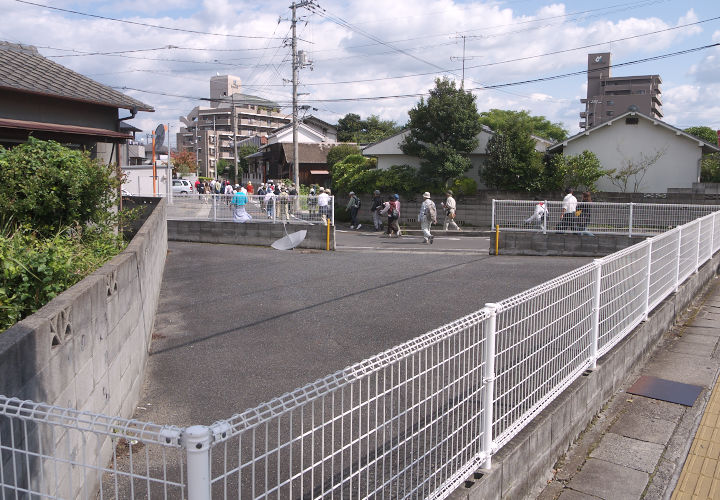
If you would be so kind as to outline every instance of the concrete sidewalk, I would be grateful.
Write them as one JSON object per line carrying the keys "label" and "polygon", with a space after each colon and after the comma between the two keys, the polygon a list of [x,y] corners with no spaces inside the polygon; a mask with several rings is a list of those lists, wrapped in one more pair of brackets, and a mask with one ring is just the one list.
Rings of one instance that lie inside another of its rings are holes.
{"label": "concrete sidewalk", "polygon": [[[720,356],[717,351],[720,338],[720,280],[716,276],[709,284],[704,293],[665,336],[648,362],[627,378],[622,389],[613,397],[556,465],[553,477],[537,499],[542,500],[571,500],[691,499],[720,498],[720,390],[716,386],[720,365]],[[704,387],[692,408],[625,392],[642,374]]]}

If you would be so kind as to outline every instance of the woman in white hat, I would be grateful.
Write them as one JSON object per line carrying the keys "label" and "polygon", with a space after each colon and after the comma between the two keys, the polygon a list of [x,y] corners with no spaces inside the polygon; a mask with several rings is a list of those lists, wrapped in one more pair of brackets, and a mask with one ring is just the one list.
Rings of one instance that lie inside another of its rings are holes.
{"label": "woman in white hat", "polygon": [[434,238],[430,231],[431,225],[437,223],[437,213],[435,204],[430,198],[432,197],[428,191],[422,194],[424,200],[421,205],[418,220],[419,221],[423,232],[424,242],[427,244],[433,244]]}

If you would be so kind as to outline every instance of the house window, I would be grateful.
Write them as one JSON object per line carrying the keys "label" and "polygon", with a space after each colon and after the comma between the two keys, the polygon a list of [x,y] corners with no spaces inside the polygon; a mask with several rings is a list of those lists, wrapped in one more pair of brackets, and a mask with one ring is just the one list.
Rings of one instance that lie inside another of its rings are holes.
{"label": "house window", "polygon": [[608,100],[607,103],[608,106],[612,106],[614,105],[614,101],[612,100]]}
{"label": "house window", "polygon": [[614,111],[608,111],[606,112],[607,116],[612,116],[614,115]]}

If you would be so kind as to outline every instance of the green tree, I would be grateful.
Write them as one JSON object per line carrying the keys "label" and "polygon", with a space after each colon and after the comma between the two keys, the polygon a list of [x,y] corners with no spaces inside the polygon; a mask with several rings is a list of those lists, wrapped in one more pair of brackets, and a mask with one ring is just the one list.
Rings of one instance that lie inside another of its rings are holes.
{"label": "green tree", "polygon": [[231,164],[228,160],[224,159],[219,159],[216,164],[216,172],[218,177],[227,176],[230,172]]}
{"label": "green tree", "polygon": [[173,166],[173,173],[183,175],[196,172],[197,170],[197,159],[195,153],[191,151],[180,151],[178,152],[171,153],[171,158]]}
{"label": "green tree", "polygon": [[566,155],[558,154],[549,158],[546,168],[546,179],[542,189],[549,191],[557,191],[569,187],[573,188],[576,191],[595,191],[597,181],[610,172],[602,169],[600,162],[596,155],[592,152],[586,150],[578,155]]}
{"label": "green tree", "polygon": [[328,169],[332,171],[333,166],[338,162],[344,160],[347,156],[361,154],[360,149],[354,145],[350,144],[339,144],[332,147],[328,150],[326,162]]}
{"label": "green tree", "polygon": [[353,113],[349,113],[338,121],[337,129],[338,139],[339,142],[352,142],[360,144],[376,142],[384,139],[394,134],[400,130],[396,123],[390,120],[381,120],[379,116],[375,115],[370,115],[367,119],[363,120],[358,114]]}
{"label": "green tree", "polygon": [[421,175],[429,180],[436,180],[443,183],[452,178],[460,176],[471,168],[469,155],[478,145],[477,136],[482,129],[473,94],[457,88],[455,83],[447,79],[436,79],[435,88],[431,90],[427,101],[423,98],[409,113],[410,119],[408,124],[409,132],[401,146],[403,153],[421,158]]}
{"label": "green tree", "polygon": [[718,145],[718,136],[716,131],[711,128],[707,126],[696,126],[692,127],[686,128],[683,131],[698,138],[710,144],[714,145]]}
{"label": "green tree", "polygon": [[86,152],[70,149],[52,141],[43,141],[30,137],[28,142],[7,150],[0,147],[0,218],[13,225],[28,224],[34,229],[46,235],[54,233],[70,225],[84,226],[89,223],[100,224],[108,220],[119,182],[115,176],[114,166],[108,166],[90,158]]}
{"label": "green tree", "polygon": [[481,176],[489,187],[506,190],[536,191],[542,189],[544,168],[542,160],[542,154],[535,150],[536,143],[531,134],[530,124],[520,113],[508,114],[507,119],[495,133],[488,143],[486,150],[488,157],[485,166],[481,172]]}
{"label": "green tree", "polygon": [[376,169],[376,159],[364,157],[360,154],[353,154],[336,163],[332,171],[332,182],[333,190],[337,193],[347,193],[354,191],[359,193],[364,192],[372,192],[375,188],[383,172]]}
{"label": "green tree", "polygon": [[701,160],[701,182],[711,182],[716,183],[720,182],[720,153],[713,153],[708,155],[704,155]]}
{"label": "green tree", "polygon": [[258,152],[258,147],[253,144],[247,144],[249,145],[244,145],[238,148],[238,166],[239,174],[243,172],[246,173],[249,171],[249,163],[246,157],[250,155]]}
{"label": "green tree", "polygon": [[543,116],[531,116],[528,111],[516,111],[508,110],[492,109],[489,111],[480,113],[480,122],[495,131],[505,131],[512,127],[515,123],[519,122],[531,134],[558,142],[568,138],[568,131],[563,127],[561,123],[553,123]]}

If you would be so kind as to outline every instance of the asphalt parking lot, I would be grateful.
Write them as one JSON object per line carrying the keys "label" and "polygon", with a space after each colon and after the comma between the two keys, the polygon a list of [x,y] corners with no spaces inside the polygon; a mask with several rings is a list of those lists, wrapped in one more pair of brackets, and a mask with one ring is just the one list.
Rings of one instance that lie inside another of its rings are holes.
{"label": "asphalt parking lot", "polygon": [[380,239],[377,233],[339,232],[337,252],[301,251],[280,252],[269,248],[170,242],[144,390],[136,417],[158,423],[179,425],[208,424],[254,406],[373,355],[482,307],[486,303],[506,298],[584,264],[589,259],[575,258],[488,256],[488,238],[436,238],[434,245],[423,245],[421,237],[413,236],[396,239]]}

